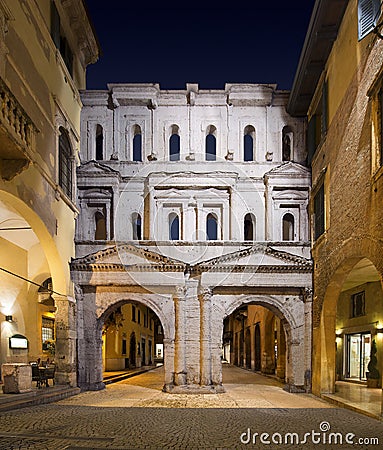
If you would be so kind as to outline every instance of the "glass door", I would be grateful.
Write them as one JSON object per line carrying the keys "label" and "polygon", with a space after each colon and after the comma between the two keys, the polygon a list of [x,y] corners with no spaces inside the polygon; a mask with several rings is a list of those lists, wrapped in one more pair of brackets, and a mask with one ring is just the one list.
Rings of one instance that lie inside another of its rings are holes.
{"label": "glass door", "polygon": [[365,381],[367,369],[370,357],[371,335],[370,333],[357,333],[346,335],[347,343],[346,351],[347,363],[346,378],[351,379]]}

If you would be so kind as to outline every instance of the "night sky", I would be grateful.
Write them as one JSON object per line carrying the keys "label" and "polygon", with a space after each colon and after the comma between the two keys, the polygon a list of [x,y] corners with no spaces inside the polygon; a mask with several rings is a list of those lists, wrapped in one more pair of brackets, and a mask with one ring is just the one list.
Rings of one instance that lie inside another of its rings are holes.
{"label": "night sky", "polygon": [[276,83],[279,89],[291,89],[315,0],[252,2],[256,6],[242,5],[240,1],[232,1],[229,7],[172,7],[132,6],[132,2],[123,0],[88,0],[87,4],[102,50],[102,55],[97,63],[88,66],[87,89],[107,89],[107,83],[159,83],[161,89],[185,89],[186,83],[198,83],[201,89],[223,89],[226,83]]}

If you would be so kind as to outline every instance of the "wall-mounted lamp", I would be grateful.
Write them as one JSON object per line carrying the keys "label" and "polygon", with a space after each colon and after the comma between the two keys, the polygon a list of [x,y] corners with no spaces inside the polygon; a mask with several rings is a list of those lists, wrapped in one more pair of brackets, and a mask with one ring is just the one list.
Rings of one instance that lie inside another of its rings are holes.
{"label": "wall-mounted lamp", "polygon": [[10,322],[10,323],[13,322],[13,316],[11,315],[6,315],[5,317],[5,321]]}

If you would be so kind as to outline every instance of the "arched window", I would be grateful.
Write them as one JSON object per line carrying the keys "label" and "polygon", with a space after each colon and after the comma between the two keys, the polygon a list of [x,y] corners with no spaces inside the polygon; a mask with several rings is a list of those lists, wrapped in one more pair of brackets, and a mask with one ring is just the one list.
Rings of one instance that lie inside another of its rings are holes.
{"label": "arched window", "polygon": [[141,128],[137,125],[136,124],[134,128],[133,147],[133,161],[137,162],[141,162],[142,160],[142,137]]}
{"label": "arched window", "polygon": [[244,220],[244,240],[249,241],[254,241],[255,239],[255,217],[251,214],[249,213],[245,215]]}
{"label": "arched window", "polygon": [[208,127],[207,134],[205,140],[205,157],[206,161],[215,161],[216,159],[216,128],[212,125]]}
{"label": "arched window", "polygon": [[180,159],[180,141],[179,130],[178,126],[174,125],[171,128],[171,135],[169,139],[169,159],[172,161],[179,161]]}
{"label": "arched window", "polygon": [[140,214],[136,213],[135,212],[132,216],[133,234],[133,239],[136,240],[141,240],[142,238],[142,223]]}
{"label": "arched window", "polygon": [[175,213],[171,213],[169,216],[169,239],[172,240],[179,240],[180,238],[180,225],[179,216]]}
{"label": "arched window", "polygon": [[106,226],[106,220],[105,216],[102,212],[98,211],[95,214],[95,240],[105,240],[107,239]]}
{"label": "arched window", "polygon": [[103,133],[103,127],[99,124],[97,124],[96,131],[96,160],[102,160],[104,159],[103,152],[103,142],[104,138]]}
{"label": "arched window", "polygon": [[59,141],[59,184],[62,189],[66,195],[70,198],[72,198],[72,150],[69,138],[68,133],[63,127],[58,128],[60,132]]}
{"label": "arched window", "polygon": [[289,126],[285,126],[282,131],[282,160],[284,161],[288,161],[292,160],[292,144],[293,134],[292,130]]}
{"label": "arched window", "polygon": [[217,219],[215,215],[211,213],[209,213],[206,220],[206,232],[207,240],[217,240],[218,238],[218,223]]}
{"label": "arched window", "polygon": [[288,213],[283,216],[282,225],[282,239],[285,241],[293,241],[294,239],[294,217],[292,214]]}
{"label": "arched window", "polygon": [[245,128],[244,133],[244,161],[253,161],[255,160],[254,155],[254,147],[255,135],[255,131],[254,127],[249,125]]}

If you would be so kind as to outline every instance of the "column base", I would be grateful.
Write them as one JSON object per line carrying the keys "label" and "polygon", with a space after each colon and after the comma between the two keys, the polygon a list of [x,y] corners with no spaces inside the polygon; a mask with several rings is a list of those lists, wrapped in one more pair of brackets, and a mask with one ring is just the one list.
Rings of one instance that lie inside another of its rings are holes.
{"label": "column base", "polygon": [[284,390],[291,393],[308,393],[311,391],[306,386],[302,385],[286,384],[283,389]]}
{"label": "column base", "polygon": [[88,383],[80,383],[79,382],[78,387],[80,387],[81,391],[94,391],[101,390],[105,389],[105,383],[101,381],[102,382]]}
{"label": "column base", "polygon": [[163,388],[163,392],[175,394],[216,394],[223,393],[226,391],[222,385],[206,385],[204,386],[195,384],[183,385],[165,384]]}

